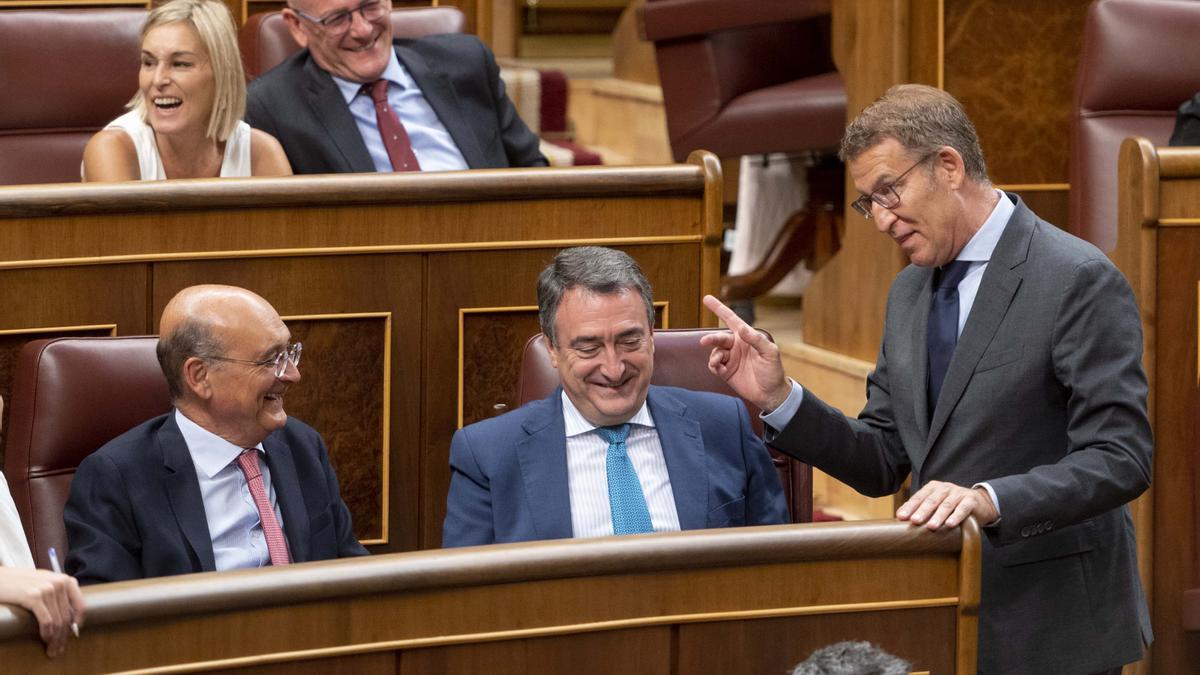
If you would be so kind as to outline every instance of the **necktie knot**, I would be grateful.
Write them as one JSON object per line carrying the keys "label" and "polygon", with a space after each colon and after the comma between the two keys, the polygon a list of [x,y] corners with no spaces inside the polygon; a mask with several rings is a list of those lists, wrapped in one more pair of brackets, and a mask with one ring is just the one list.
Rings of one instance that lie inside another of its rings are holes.
{"label": "necktie knot", "polygon": [[596,428],[597,433],[609,444],[620,444],[625,442],[629,434],[631,425],[628,423],[620,425],[601,427]]}
{"label": "necktie knot", "polygon": [[935,287],[935,291],[947,291],[956,289],[969,270],[972,261],[960,260],[955,260],[938,269],[938,272]]}
{"label": "necktie knot", "polygon": [[371,83],[364,85],[364,93],[367,93],[375,103],[387,103],[388,80],[381,79]]}
{"label": "necktie knot", "polygon": [[236,459],[248,481],[261,477],[261,470],[257,455],[257,450],[254,448],[246,448]]}

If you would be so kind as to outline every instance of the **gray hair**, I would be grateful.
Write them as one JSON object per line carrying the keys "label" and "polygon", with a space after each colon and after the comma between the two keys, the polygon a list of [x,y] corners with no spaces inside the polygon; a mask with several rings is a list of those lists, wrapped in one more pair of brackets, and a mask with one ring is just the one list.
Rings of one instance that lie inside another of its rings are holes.
{"label": "gray hair", "polygon": [[182,372],[183,366],[187,359],[196,356],[203,358],[210,355],[223,353],[224,344],[215,336],[211,323],[201,319],[190,317],[183,320],[171,334],[160,336],[155,350],[160,366],[167,381],[172,401],[177,401],[182,398],[185,391]]}
{"label": "gray hair", "polygon": [[540,327],[552,346],[557,347],[555,323],[558,308],[565,292],[578,285],[591,293],[607,295],[636,290],[644,301],[649,326],[654,326],[654,312],[651,286],[636,261],[626,253],[605,247],[586,246],[564,249],[539,275],[537,291]]}
{"label": "gray hair", "polygon": [[862,111],[848,126],[842,140],[838,157],[844,161],[852,161],[864,152],[888,138],[893,138],[915,156],[926,156],[945,146],[952,147],[962,156],[967,176],[977,182],[988,183],[987,169],[977,133],[961,104],[953,96],[937,88],[914,84],[903,84],[891,87],[884,95]]}
{"label": "gray hair", "polygon": [[790,675],[907,675],[912,671],[909,663],[886,652],[868,641],[843,641],[816,650],[807,659],[796,666]]}

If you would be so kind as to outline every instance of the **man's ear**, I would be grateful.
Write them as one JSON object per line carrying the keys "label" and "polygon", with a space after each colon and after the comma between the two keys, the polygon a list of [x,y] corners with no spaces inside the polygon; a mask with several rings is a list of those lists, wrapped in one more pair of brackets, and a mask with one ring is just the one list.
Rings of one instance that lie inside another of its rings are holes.
{"label": "man's ear", "polygon": [[944,146],[938,151],[935,161],[935,168],[948,177],[950,187],[957,190],[966,178],[965,163],[960,153],[955,149],[949,146]]}
{"label": "man's ear", "polygon": [[285,7],[281,11],[282,16],[294,41],[302,48],[308,47],[309,37],[300,25],[302,19],[290,8]]}
{"label": "man's ear", "polygon": [[558,355],[556,350],[552,345],[549,337],[543,334],[542,338],[542,342],[549,356],[552,367],[556,369],[558,368]]}
{"label": "man's ear", "polygon": [[182,367],[182,377],[184,388],[199,400],[209,400],[212,396],[212,387],[209,380],[210,370],[207,363],[203,359],[194,356],[187,358]]}

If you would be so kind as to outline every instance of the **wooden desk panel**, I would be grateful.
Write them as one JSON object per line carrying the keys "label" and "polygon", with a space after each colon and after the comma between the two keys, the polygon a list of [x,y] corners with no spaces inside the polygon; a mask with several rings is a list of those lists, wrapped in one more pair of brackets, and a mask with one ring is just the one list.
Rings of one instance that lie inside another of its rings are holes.
{"label": "wooden desk panel", "polygon": [[87,672],[142,669],[146,672],[189,672],[249,668],[253,672],[345,671],[390,673],[457,672],[522,673],[637,672],[670,673],[746,672],[747,668],[723,669],[719,664],[769,665],[778,673],[827,643],[870,635],[921,670],[973,672],[975,664],[979,577],[979,532],[973,521],[961,531],[937,533],[891,521],[763,527],[415,552],[299,565],[108,584],[85,589],[90,614],[83,635],[59,662],[45,660],[28,615],[0,607],[0,662],[17,672]]}
{"label": "wooden desk panel", "polygon": [[[118,335],[155,333],[161,308],[177,290],[194,283],[230,283],[260,292],[310,343],[304,354],[303,381],[288,394],[288,410],[324,433],[355,518],[357,533],[378,552],[438,546],[448,480],[448,446],[462,409],[489,409],[492,403],[514,399],[515,381],[484,375],[460,390],[460,316],[470,309],[534,306],[536,275],[561,247],[598,243],[625,249],[640,259],[673,326],[696,326],[713,319],[698,308],[701,295],[718,290],[721,169],[713,156],[697,153],[690,164],[653,167],[498,170],[407,175],[368,175],[0,187],[0,377],[26,339],[99,330]],[[533,331],[525,329],[496,335],[519,348]],[[0,394],[11,385],[3,376]]]}
{"label": "wooden desk panel", "polygon": [[1122,144],[1118,166],[1119,183],[1118,245],[1111,255],[1131,283],[1141,311],[1145,343],[1144,364],[1150,384],[1150,414],[1156,438],[1152,492],[1134,504],[1142,574],[1150,599],[1155,638],[1149,657],[1154,673],[1193,672],[1200,661],[1200,631],[1185,629],[1180,619],[1199,610],[1200,592],[1200,542],[1200,458],[1196,456],[1195,415],[1200,399],[1197,388],[1200,377],[1197,354],[1200,347],[1200,148],[1157,148],[1144,138],[1130,138]]}

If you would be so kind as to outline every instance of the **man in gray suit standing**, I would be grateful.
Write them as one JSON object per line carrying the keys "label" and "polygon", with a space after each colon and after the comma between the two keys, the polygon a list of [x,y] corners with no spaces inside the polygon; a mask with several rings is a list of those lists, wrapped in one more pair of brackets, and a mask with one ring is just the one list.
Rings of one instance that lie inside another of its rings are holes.
{"label": "man in gray suit standing", "polygon": [[897,242],[912,261],[894,280],[887,304],[884,335],[875,370],[868,379],[868,403],[856,420],[845,416],[785,377],[778,351],[711,296],[704,301],[733,330],[710,337],[710,368],[763,410],[770,444],[827,472],[865,494],[879,497],[898,491],[911,472],[913,495],[897,510],[897,518],[931,529],[952,528],[972,514],[985,528],[978,670],[982,673],[1104,673],[1139,659],[1153,635],[1137,570],[1134,531],[1127,504],[1149,487],[1153,441],[1146,409],[1147,383],[1141,364],[1142,338],[1138,311],[1126,280],[1099,250],[1035,216],[1016,195],[997,191],[990,183],[975,130],[959,103],[947,93],[923,85],[895,86],[849,124],[840,149],[860,196],[852,206]]}

